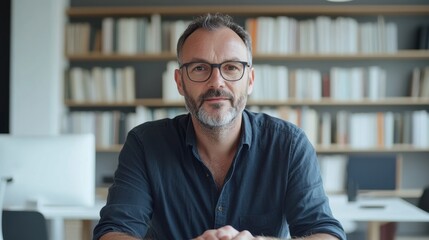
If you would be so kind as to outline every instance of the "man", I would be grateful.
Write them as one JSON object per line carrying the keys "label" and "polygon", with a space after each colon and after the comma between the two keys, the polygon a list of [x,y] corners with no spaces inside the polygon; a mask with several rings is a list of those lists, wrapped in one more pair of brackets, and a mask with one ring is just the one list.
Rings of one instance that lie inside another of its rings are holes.
{"label": "man", "polygon": [[94,239],[170,239],[270,239],[263,236],[287,238],[288,234],[305,239],[346,239],[342,227],[332,216],[322,185],[315,152],[302,130],[291,124],[264,114],[257,114],[244,110],[248,95],[253,91],[254,73],[252,66],[251,44],[249,36],[240,26],[232,22],[230,17],[218,14],[212,15],[208,14],[193,21],[178,41],[177,52],[180,68],[175,71],[175,78],[178,90],[184,97],[189,114],[179,116],[174,118],[145,123],[131,130],[120,154],[114,182],[109,191],[107,204],[101,211],[101,219],[94,231]]}

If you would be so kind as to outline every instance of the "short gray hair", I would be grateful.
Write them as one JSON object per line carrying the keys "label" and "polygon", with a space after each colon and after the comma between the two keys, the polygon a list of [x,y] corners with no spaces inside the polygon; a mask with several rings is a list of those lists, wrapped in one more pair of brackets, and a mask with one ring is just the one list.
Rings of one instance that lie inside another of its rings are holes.
{"label": "short gray hair", "polygon": [[187,38],[195,31],[200,28],[202,28],[210,31],[225,27],[229,28],[235,32],[243,41],[247,49],[248,53],[248,60],[250,65],[252,65],[252,45],[250,36],[246,30],[238,24],[234,22],[231,16],[224,14],[219,13],[213,14],[209,13],[198,17],[191,22],[181,36],[178,41],[177,46],[177,56],[179,64],[181,64],[180,61],[183,46]]}

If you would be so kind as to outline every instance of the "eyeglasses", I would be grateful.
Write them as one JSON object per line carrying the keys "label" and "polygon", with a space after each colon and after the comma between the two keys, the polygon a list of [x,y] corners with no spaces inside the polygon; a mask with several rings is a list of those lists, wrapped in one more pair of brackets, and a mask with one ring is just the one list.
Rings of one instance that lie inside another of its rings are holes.
{"label": "eyeglasses", "polygon": [[204,62],[193,62],[185,63],[180,66],[180,69],[184,67],[186,68],[186,72],[189,79],[194,82],[204,82],[208,80],[211,76],[214,68],[219,68],[221,76],[228,81],[237,81],[241,79],[244,75],[245,67],[250,67],[249,62],[239,61],[228,61],[218,64],[212,64]]}

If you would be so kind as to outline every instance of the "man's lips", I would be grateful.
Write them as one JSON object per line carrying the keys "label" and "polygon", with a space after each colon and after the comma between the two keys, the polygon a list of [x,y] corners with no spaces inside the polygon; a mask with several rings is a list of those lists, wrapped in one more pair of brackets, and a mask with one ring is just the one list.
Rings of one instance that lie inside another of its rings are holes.
{"label": "man's lips", "polygon": [[229,100],[229,98],[225,97],[218,97],[214,98],[207,98],[203,100],[205,101],[216,101]]}
{"label": "man's lips", "polygon": [[210,98],[206,98],[205,97],[204,102],[211,103],[219,103],[225,101],[230,101],[230,98],[226,97],[214,97]]}

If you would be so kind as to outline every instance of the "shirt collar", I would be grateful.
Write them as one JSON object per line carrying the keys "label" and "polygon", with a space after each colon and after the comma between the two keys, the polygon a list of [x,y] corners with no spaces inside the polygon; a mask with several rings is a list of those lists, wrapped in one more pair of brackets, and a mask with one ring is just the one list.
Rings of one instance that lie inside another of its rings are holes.
{"label": "shirt collar", "polygon": [[252,126],[250,116],[249,118],[250,113],[245,109],[243,112],[242,116],[242,120],[243,126],[242,124],[243,129],[241,139],[241,144],[244,145],[248,145],[249,149],[251,146],[252,138],[253,134],[252,136],[253,131],[252,130]]}
{"label": "shirt collar", "polygon": [[195,131],[193,126],[191,114],[189,112],[187,115],[187,119],[186,136],[186,145],[189,146],[195,146],[196,144],[196,140]]}

